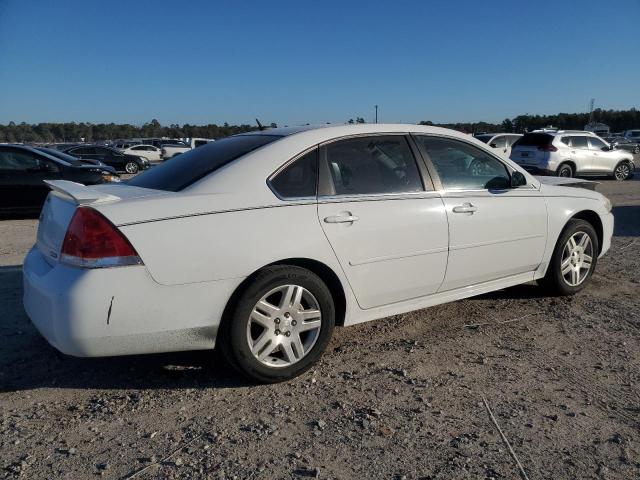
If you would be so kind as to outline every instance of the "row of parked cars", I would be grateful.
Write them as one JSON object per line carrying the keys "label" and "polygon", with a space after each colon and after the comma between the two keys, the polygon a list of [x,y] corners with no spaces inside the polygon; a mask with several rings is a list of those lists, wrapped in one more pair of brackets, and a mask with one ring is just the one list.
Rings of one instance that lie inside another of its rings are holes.
{"label": "row of parked cars", "polygon": [[627,135],[613,137],[610,143],[592,132],[575,130],[542,129],[521,135],[501,133],[475,135],[475,137],[497,150],[499,154],[511,159],[530,172],[541,175],[554,175],[564,177],[612,176],[621,181],[633,177],[635,166],[634,154],[640,153],[640,130],[632,130],[627,132],[638,132],[638,136]]}

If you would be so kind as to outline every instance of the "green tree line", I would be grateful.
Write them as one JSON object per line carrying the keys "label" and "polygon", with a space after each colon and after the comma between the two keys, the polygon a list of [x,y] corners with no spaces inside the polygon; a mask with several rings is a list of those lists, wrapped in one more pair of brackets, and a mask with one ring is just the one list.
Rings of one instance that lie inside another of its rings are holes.
{"label": "green tree line", "polygon": [[[6,125],[0,125],[0,142],[10,143],[15,142],[33,143],[72,142],[80,141],[91,142],[122,138],[167,137],[171,138],[196,137],[216,139],[240,133],[256,130],[257,126],[245,124],[233,125],[226,123],[222,125],[212,124],[205,125],[173,124],[163,126],[155,119],[140,126],[129,124],[74,122],[28,124],[24,122],[18,124],[11,122]],[[479,122],[466,122],[437,124],[430,121],[421,121],[420,124],[440,126],[470,133],[487,132],[512,132],[519,133],[545,127],[550,125],[562,129],[573,129],[582,130],[589,121],[589,113],[559,113],[552,115],[519,115],[511,119],[505,119],[502,123]],[[632,108],[628,110],[610,110],[596,109],[593,113],[594,120],[609,125],[613,133],[633,128],[640,128],[640,111]],[[358,116],[355,122],[351,118],[347,123],[364,123],[364,119]],[[272,122],[271,127],[277,126]]]}
{"label": "green tree line", "polygon": [[122,138],[137,138],[162,137],[177,138],[190,137],[211,138],[215,139],[258,129],[258,126],[246,125],[230,125],[226,123],[222,125],[211,124],[198,126],[187,124],[182,125],[172,124],[164,127],[155,119],[141,126],[126,124],[105,123],[99,124],[80,122],[27,124],[23,122],[18,124],[11,122],[7,125],[0,125],[0,142],[10,143],[15,142],[33,143],[74,142],[82,139],[86,142],[90,142]]}
{"label": "green tree line", "polygon": [[[486,132],[501,132],[520,133],[550,126],[567,130],[582,130],[589,121],[590,113],[559,113],[552,115],[519,115],[512,119],[506,119],[500,123],[478,122],[472,123],[468,122],[437,124],[427,121],[419,122],[424,125],[433,125],[471,133]],[[610,110],[596,109],[593,113],[593,120],[608,125],[613,133],[640,127],[640,110],[632,108],[628,110]]]}

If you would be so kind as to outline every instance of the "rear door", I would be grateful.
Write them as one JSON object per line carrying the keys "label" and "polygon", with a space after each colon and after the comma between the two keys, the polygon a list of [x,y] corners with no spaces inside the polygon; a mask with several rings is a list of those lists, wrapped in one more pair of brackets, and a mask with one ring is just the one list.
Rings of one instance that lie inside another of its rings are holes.
{"label": "rear door", "polygon": [[367,309],[436,293],[443,280],[447,261],[448,227],[442,201],[433,188],[423,163],[418,162],[410,139],[403,134],[361,136],[338,140],[322,146],[320,150],[320,182],[318,210],[319,221],[339,261],[360,306]]}
{"label": "rear door", "polygon": [[524,273],[533,272],[541,262],[546,243],[547,229],[547,214],[545,200],[538,189],[531,185],[510,188],[510,169],[500,160],[481,149],[462,140],[428,135],[415,135],[416,142],[436,173],[449,222],[449,256],[445,279],[440,291],[450,290]]}

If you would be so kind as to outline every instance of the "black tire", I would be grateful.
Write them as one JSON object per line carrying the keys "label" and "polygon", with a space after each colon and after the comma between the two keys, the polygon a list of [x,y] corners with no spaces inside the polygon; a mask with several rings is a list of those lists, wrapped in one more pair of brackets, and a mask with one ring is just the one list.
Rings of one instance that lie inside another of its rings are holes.
{"label": "black tire", "polygon": [[[310,271],[301,267],[282,265],[265,268],[256,274],[230,304],[227,308],[219,330],[217,344],[226,360],[239,372],[250,379],[262,383],[274,383],[291,379],[307,371],[319,358],[325,350],[331,338],[335,322],[335,310],[333,298],[325,283],[316,275]],[[302,286],[316,298],[321,317],[321,326],[314,344],[304,356],[291,365],[274,367],[264,364],[252,354],[247,335],[251,315],[255,306],[268,292],[286,285]]]}
{"label": "black tire", "polygon": [[556,172],[557,177],[562,177],[571,178],[574,176],[574,172],[572,167],[569,163],[564,163],[559,166]]}
{"label": "black tire", "polygon": [[[599,248],[598,238],[594,228],[590,223],[580,219],[570,219],[559,237],[555,247],[545,277],[537,282],[551,294],[563,296],[572,295],[583,289],[588,283],[596,267]],[[561,266],[563,253],[566,245],[570,238],[575,234],[580,232],[584,232],[589,236],[592,246],[592,258],[591,265],[584,279],[581,283],[575,286],[569,285],[563,276]]]}
{"label": "black tire", "polygon": [[613,174],[614,178],[618,181],[623,181],[629,179],[633,177],[633,168],[630,162],[625,160],[618,163],[615,168]]}
{"label": "black tire", "polygon": [[130,161],[125,164],[125,169],[126,173],[131,174],[137,174],[139,170],[139,167],[137,163],[133,161]]}

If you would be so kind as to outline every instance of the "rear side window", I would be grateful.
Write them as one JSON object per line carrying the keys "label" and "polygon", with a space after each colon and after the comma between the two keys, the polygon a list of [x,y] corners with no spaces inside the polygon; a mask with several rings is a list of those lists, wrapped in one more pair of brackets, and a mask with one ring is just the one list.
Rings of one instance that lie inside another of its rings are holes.
{"label": "rear side window", "polygon": [[315,197],[316,193],[318,165],[318,151],[316,147],[315,149],[299,158],[288,165],[273,178],[269,182],[270,186],[279,197],[284,198],[298,198]]}
{"label": "rear side window", "polygon": [[417,164],[405,137],[401,136],[370,136],[338,141],[329,144],[325,147],[327,163],[331,174],[336,195],[353,195],[415,192],[424,190]]}
{"label": "rear side window", "polygon": [[152,189],[178,192],[211,173],[241,157],[282,137],[274,135],[237,135],[217,141],[196,149],[190,150],[136,176],[129,181],[129,185]]}
{"label": "rear side window", "polygon": [[535,147],[548,145],[552,143],[554,136],[543,133],[527,133],[522,137],[515,142],[514,147],[521,146],[531,146]]}
{"label": "rear side window", "polygon": [[571,144],[573,148],[589,149],[588,141],[588,138],[584,136],[573,136],[575,137],[571,137]]}

